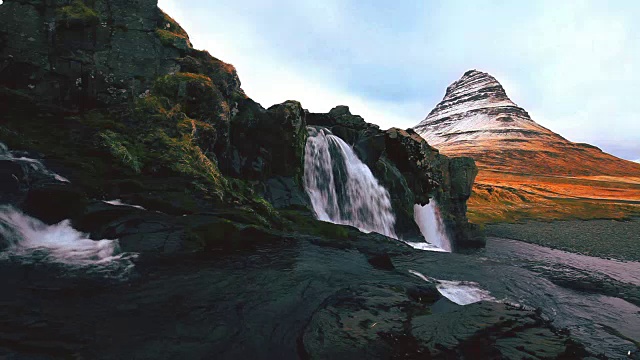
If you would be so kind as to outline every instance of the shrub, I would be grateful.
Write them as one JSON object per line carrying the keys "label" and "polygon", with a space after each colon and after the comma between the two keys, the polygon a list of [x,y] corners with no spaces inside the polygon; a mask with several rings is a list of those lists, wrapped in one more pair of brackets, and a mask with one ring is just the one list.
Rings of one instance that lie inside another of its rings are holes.
{"label": "shrub", "polygon": [[73,0],[70,5],[64,6],[56,10],[57,20],[58,24],[63,24],[68,27],[97,25],[99,22],[99,16],[94,10],[86,6],[82,0]]}

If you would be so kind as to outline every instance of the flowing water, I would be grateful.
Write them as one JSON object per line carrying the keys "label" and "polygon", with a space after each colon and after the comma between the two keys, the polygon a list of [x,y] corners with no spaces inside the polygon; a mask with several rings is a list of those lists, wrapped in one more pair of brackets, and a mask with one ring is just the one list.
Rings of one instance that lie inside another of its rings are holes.
{"label": "flowing water", "polygon": [[69,180],[49,170],[38,160],[24,156],[25,154],[19,152],[15,152],[9,151],[5,144],[0,142],[0,160],[7,160],[20,165],[26,173],[32,172],[37,173],[43,175],[47,177],[51,177],[60,182],[69,182]]}
{"label": "flowing water", "polygon": [[120,252],[118,240],[91,240],[88,235],[75,230],[68,220],[53,225],[49,225],[29,216],[10,206],[0,206],[0,259],[18,261],[22,263],[39,263],[59,265],[71,271],[80,270],[92,273],[99,273],[108,277],[120,277],[132,270],[134,264],[130,261],[136,255]]}
{"label": "flowing water", "polygon": [[[450,252],[452,251],[452,246],[446,231],[446,228],[442,220],[438,205],[435,199],[431,199],[427,205],[421,206],[418,204],[414,205],[414,218],[419,227],[422,234],[428,243],[443,251]],[[410,243],[412,246],[417,243]],[[430,251],[434,249],[426,249]]]}
{"label": "flowing water", "polygon": [[468,254],[442,254],[435,258],[419,253],[393,263],[397,269],[407,271],[423,281],[436,283],[438,290],[443,296],[460,305],[481,301],[494,301],[523,306],[530,309],[540,309],[545,317],[550,318],[558,329],[567,329],[594,354],[604,354],[611,359],[625,359],[629,351],[640,354],[633,342],[640,343],[640,288],[639,284],[640,262],[623,262],[575,254],[518,241],[489,237],[486,249]]}
{"label": "flowing water", "polygon": [[[392,238],[399,239],[394,230],[395,220],[388,191],[376,179],[369,168],[357,156],[348,144],[325,128],[308,127],[309,136],[306,144],[305,155],[304,184],[311,201],[314,212],[319,220],[354,226],[365,232],[376,232]],[[414,218],[427,242],[417,242],[405,241],[408,245],[421,250],[451,252],[452,248],[443,223],[435,200],[431,200],[429,204],[422,206],[414,205]]]}
{"label": "flowing water", "polygon": [[319,220],[353,226],[365,232],[376,232],[397,239],[394,228],[395,220],[388,191],[380,185],[370,170],[357,156],[349,145],[326,129],[309,127],[309,135],[306,146],[304,177],[305,188],[311,200],[314,212]]}
{"label": "flowing water", "polygon": [[[398,271],[411,273],[420,281],[435,282],[439,292],[454,303],[465,305],[480,301],[500,301],[539,309],[559,328],[566,328],[592,352],[605,354],[611,358],[625,358],[629,352],[637,351],[636,344],[640,338],[640,263],[619,261],[589,257],[511,240],[490,238],[486,249],[469,254],[428,254],[417,252],[393,257],[393,264]],[[305,185],[319,219],[353,226],[397,238],[393,230],[395,222],[388,193],[377,181],[369,169],[357,157],[348,145],[325,129],[310,128],[305,160]],[[3,265],[17,263],[28,267],[51,264],[65,270],[65,274],[87,273],[120,278],[132,271],[134,254],[121,253],[117,240],[93,240],[73,228],[68,220],[50,226],[7,205],[0,207],[0,259]],[[230,285],[219,288],[236,292],[229,303],[237,310],[237,298],[246,294],[246,278],[253,276],[266,284],[283,281],[281,294],[289,296],[292,288],[307,282],[298,292],[318,302],[321,297],[306,288],[321,282],[308,280],[321,278],[330,281],[344,281],[343,285],[329,283],[326,291],[331,292],[337,286],[351,286],[354,282],[379,281],[381,277],[395,276],[396,272],[378,272],[367,263],[359,264],[362,256],[354,252],[304,243],[290,250],[273,250],[273,262],[287,262],[281,269],[266,271],[264,266],[248,267],[243,258],[241,267],[223,275],[218,268],[206,279],[208,284],[216,274]],[[415,219],[428,243],[410,243],[416,248],[449,251],[451,246],[439,216],[436,202],[432,201],[426,206],[415,206]],[[0,155],[34,170],[56,177],[35,160],[16,156],[0,146]],[[264,299],[273,293],[247,296],[246,301],[261,301],[250,308],[263,309]],[[160,295],[167,292],[165,282],[157,288]],[[132,206],[113,199],[107,203],[122,206]],[[218,289],[205,297],[222,292]],[[258,316],[272,313],[258,311]],[[309,304],[308,299],[299,304]],[[58,277],[57,271],[50,276]]]}

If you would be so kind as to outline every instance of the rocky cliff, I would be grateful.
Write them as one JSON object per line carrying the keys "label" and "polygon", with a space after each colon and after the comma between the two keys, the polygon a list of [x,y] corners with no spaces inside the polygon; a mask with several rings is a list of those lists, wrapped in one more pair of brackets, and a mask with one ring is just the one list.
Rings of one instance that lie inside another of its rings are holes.
{"label": "rocky cliff", "polygon": [[[184,30],[158,8],[155,1],[11,1],[5,1],[0,10],[0,107],[2,114],[1,138],[13,149],[27,149],[41,154],[51,166],[68,175],[73,184],[93,196],[129,196],[118,183],[135,181],[147,188],[139,201],[149,201],[178,209],[192,211],[207,204],[242,204],[261,208],[259,193],[274,194],[258,184],[290,185],[300,174],[306,134],[303,110],[298,102],[289,102],[265,109],[244,95],[234,67],[215,58],[206,52],[193,49]],[[293,201],[303,202],[297,192]],[[163,184],[157,181],[158,176],[167,179]]]}
{"label": "rocky cliff", "polygon": [[481,168],[531,174],[582,176],[603,175],[624,175],[639,176],[640,166],[605,153],[591,145],[571,142],[536,123],[525,110],[518,106],[510,100],[501,84],[491,75],[475,70],[470,70],[447,88],[444,98],[414,129],[432,145],[444,153],[453,156],[468,156],[474,158]]}
{"label": "rocky cliff", "polygon": [[[50,2],[9,0],[0,7],[0,81],[2,120],[0,135],[9,147],[38,153],[48,165],[68,178],[76,189],[98,199],[107,196],[134,200],[146,207],[179,213],[240,206],[255,210],[263,217],[272,218],[275,213],[271,208],[309,207],[301,182],[307,115],[299,102],[290,101],[265,109],[244,94],[234,67],[192,47],[187,33],[152,1],[76,0]],[[394,178],[387,183],[397,205],[399,227],[408,235],[418,235],[412,216],[411,202],[424,203],[436,193],[442,194],[452,230],[466,227],[464,189],[450,187],[448,181],[457,179],[446,161],[416,135],[398,131],[382,132],[338,107],[325,117],[332,119],[356,119],[337,132],[346,138],[351,128],[366,132],[366,136],[350,139],[349,143],[360,142],[358,149],[370,166],[377,166],[377,175]],[[463,187],[469,187],[474,178],[463,171],[466,183]],[[467,235],[460,235],[462,245]]]}

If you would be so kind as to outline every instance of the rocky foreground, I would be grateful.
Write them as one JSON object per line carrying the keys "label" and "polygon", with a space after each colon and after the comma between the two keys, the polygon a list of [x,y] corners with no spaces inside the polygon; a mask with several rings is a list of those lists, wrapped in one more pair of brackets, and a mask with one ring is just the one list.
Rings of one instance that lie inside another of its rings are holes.
{"label": "rocky foreground", "polygon": [[190,358],[364,358],[580,358],[588,353],[565,332],[557,329],[539,312],[491,301],[462,306],[449,301],[438,292],[435,281],[426,281],[408,271],[414,270],[435,276],[462,269],[476,277],[486,275],[480,265],[462,255],[449,259],[441,254],[420,252],[383,236],[361,234],[355,229],[329,224],[322,231],[329,235],[307,235],[303,228],[298,232],[241,230],[224,239],[209,239],[205,251],[189,252],[181,250],[195,245],[172,236],[183,222],[203,222],[207,215],[195,215],[180,219],[128,207],[101,205],[90,216],[106,212],[116,219],[105,231],[119,234],[122,251],[139,253],[133,268],[124,273],[100,271],[98,266],[83,271],[17,256],[1,263],[0,354],[11,359],[89,358],[96,359],[127,358],[152,359]]}

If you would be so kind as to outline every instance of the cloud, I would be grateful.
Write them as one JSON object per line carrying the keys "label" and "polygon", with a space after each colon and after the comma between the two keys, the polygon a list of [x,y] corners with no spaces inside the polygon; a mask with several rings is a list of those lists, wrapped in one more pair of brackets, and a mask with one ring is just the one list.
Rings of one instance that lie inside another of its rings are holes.
{"label": "cloud", "polygon": [[312,111],[326,111],[338,104],[349,105],[354,112],[383,127],[410,127],[420,122],[441,99],[447,86],[472,67],[489,72],[501,82],[514,102],[525,108],[536,121],[573,141],[590,143],[627,159],[640,158],[640,121],[636,121],[640,108],[638,84],[640,80],[640,28],[640,4],[631,1],[601,2],[594,0],[519,2],[492,0],[471,2],[460,0],[407,1],[388,3],[347,0],[341,1],[281,0],[274,3],[255,0],[243,0],[212,2],[201,0],[182,2],[175,0],[160,0],[160,6],[179,21],[190,34],[195,47],[208,49],[213,55],[235,65],[248,95],[266,106],[294,98]]}

